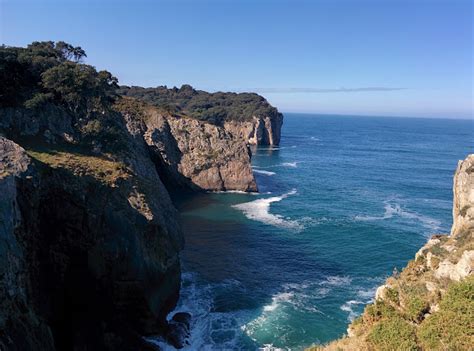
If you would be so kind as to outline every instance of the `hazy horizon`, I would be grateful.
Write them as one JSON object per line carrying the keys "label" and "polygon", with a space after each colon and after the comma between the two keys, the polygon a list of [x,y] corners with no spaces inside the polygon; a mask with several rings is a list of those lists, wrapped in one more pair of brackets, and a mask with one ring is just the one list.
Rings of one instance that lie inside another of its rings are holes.
{"label": "hazy horizon", "polygon": [[112,1],[0,0],[0,42],[5,45],[24,46],[33,41],[62,40],[82,47],[87,53],[86,63],[108,70],[118,78],[121,84],[145,86],[179,86],[189,84],[198,89],[209,91],[253,91],[262,95],[279,110],[306,113],[473,119],[472,26],[472,3],[468,0],[442,0],[424,1],[387,0],[382,3],[372,0],[350,1],[253,1],[134,1]]}
{"label": "hazy horizon", "polygon": [[361,117],[378,118],[376,117],[385,118],[400,118],[423,119],[449,120],[471,121],[474,122],[474,118],[470,117],[459,117],[455,116],[451,117],[435,116],[436,117],[428,116],[392,115],[372,114],[361,114],[339,113],[335,113],[313,112],[307,112],[293,111],[279,110],[283,114],[298,114],[305,115],[324,116],[347,117]]}

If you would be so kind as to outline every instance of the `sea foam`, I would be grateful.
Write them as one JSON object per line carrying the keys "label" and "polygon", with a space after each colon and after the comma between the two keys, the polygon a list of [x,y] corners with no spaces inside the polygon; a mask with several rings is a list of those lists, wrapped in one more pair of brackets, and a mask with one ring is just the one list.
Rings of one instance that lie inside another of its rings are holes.
{"label": "sea foam", "polygon": [[396,216],[407,219],[420,222],[422,226],[423,226],[433,232],[439,231],[441,225],[440,221],[427,216],[422,215],[418,213],[407,210],[402,208],[400,204],[388,200],[384,202],[384,207],[385,213],[381,216],[354,216],[355,220],[362,221],[372,221],[383,220],[392,218]]}
{"label": "sea foam", "polygon": [[[181,290],[178,305],[168,318],[177,312],[187,312],[192,315],[191,324],[190,337],[187,344],[180,350],[185,351],[206,350],[213,351],[241,349],[241,340],[242,332],[240,326],[250,319],[247,316],[248,311],[222,312],[215,311],[214,301],[216,292],[228,289],[230,290],[239,288],[241,282],[231,279],[222,281],[222,282],[209,284],[202,281],[198,274],[189,272],[184,272],[182,276]],[[149,342],[160,347],[164,351],[177,351],[174,347],[168,344],[161,338],[156,338],[150,337],[145,339]]]}
{"label": "sea foam", "polygon": [[253,169],[253,172],[259,174],[267,175],[268,176],[272,176],[276,174],[275,172],[269,171],[258,169]]}
{"label": "sea foam", "polygon": [[283,163],[280,165],[284,167],[297,168],[297,162],[284,162],[286,163]]}
{"label": "sea foam", "polygon": [[286,198],[297,193],[296,189],[294,189],[289,192],[280,196],[269,197],[269,198],[258,199],[254,201],[234,205],[233,207],[242,211],[247,218],[278,227],[297,230],[301,230],[305,228],[298,221],[285,218],[280,215],[270,213],[270,207],[272,203],[281,201]]}

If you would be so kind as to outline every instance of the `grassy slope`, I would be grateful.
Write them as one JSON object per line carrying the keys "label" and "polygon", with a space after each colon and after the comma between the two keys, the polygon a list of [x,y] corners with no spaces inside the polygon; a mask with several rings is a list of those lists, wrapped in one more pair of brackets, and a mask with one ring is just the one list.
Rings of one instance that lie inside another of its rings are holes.
{"label": "grassy slope", "polygon": [[26,150],[28,155],[34,159],[53,168],[62,168],[67,170],[78,176],[89,176],[107,185],[114,185],[120,179],[125,179],[131,176],[132,172],[121,162],[114,160],[113,158],[103,154],[97,155],[84,152],[81,148],[71,145],[64,144],[60,145],[33,143],[26,142],[21,144]]}

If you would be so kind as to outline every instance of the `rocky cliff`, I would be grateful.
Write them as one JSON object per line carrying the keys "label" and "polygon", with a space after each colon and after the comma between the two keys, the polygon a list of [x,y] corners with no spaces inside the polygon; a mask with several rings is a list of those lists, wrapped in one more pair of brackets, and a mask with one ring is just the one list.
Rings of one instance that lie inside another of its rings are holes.
{"label": "rocky cliff", "polygon": [[142,136],[159,166],[162,176],[169,185],[196,190],[224,191],[228,190],[249,191],[258,191],[251,167],[251,154],[245,142],[228,132],[225,128],[184,115],[175,115],[134,99],[125,98],[116,103],[116,108],[121,111],[127,120],[128,127],[132,134]]}
{"label": "rocky cliff", "polygon": [[224,128],[234,135],[246,141],[250,145],[279,145],[281,136],[281,129],[283,122],[283,117],[280,113],[272,117],[268,116],[260,117],[253,116],[251,121],[238,122],[230,121],[224,123]]}
{"label": "rocky cliff", "polygon": [[474,155],[470,154],[464,161],[459,162],[454,178],[453,217],[453,225],[450,235],[435,235],[418,251],[414,260],[409,262],[402,272],[387,279],[386,283],[377,289],[375,302],[367,306],[362,316],[355,320],[348,328],[348,336],[323,347],[315,347],[310,350],[471,350],[474,343],[473,325],[474,315]]}
{"label": "rocky cliff", "polygon": [[[190,315],[179,313],[167,319],[168,313],[174,308],[179,295],[180,279],[179,253],[184,243],[178,216],[169,196],[168,189],[257,191],[250,163],[251,155],[245,140],[226,130],[216,116],[243,116],[242,111],[276,114],[276,110],[256,94],[229,94],[214,96],[221,102],[205,103],[206,108],[196,107],[210,96],[189,87],[164,91],[168,103],[175,102],[175,107],[159,107],[131,98],[122,98],[117,95],[117,79],[106,71],[100,71],[80,61],[86,55],[82,49],[63,42],[35,42],[25,47],[0,47],[0,183],[0,341],[0,350],[115,350],[113,351],[157,349],[145,341],[144,336],[160,336],[177,347],[182,346],[189,331]],[[193,116],[179,110],[184,102],[192,100]],[[262,140],[270,140],[268,136],[256,136]],[[198,99],[182,98],[189,95]]]}
{"label": "rocky cliff", "polygon": [[140,336],[149,335],[176,336],[165,318],[178,299],[180,280],[179,252],[184,244],[177,216],[165,186],[201,190],[231,190],[256,191],[256,186],[250,163],[250,153],[245,142],[218,126],[184,116],[175,116],[133,99],[120,99],[108,114],[83,120],[54,105],[47,105],[40,110],[16,109],[0,109],[0,129],[6,137],[0,137],[0,188],[4,195],[0,200],[0,217],[1,227],[0,258],[3,270],[0,276],[0,297],[3,305],[0,314],[0,348],[8,350],[122,349],[124,344],[138,349],[148,347]]}
{"label": "rocky cliff", "polygon": [[174,114],[183,114],[194,119],[223,127],[230,133],[251,145],[278,145],[280,141],[283,116],[278,110],[270,105],[263,97],[253,93],[226,93],[222,92],[210,93],[195,89],[188,85],[184,85],[180,88],[173,88],[169,89],[165,86],[153,88],[131,87],[122,86],[118,91],[122,95],[135,98]]}
{"label": "rocky cliff", "polygon": [[[178,299],[180,280],[179,252],[184,244],[176,212],[151,160],[147,155],[146,146],[130,137],[124,141],[127,148],[120,154],[95,151],[81,145],[61,142],[51,143],[64,137],[65,130],[52,131],[47,120],[48,114],[38,113],[28,124],[33,127],[39,119],[38,128],[17,133],[24,119],[17,119],[3,132],[18,142],[0,137],[0,188],[5,195],[0,198],[0,214],[1,230],[0,255],[2,273],[0,277],[0,299],[2,306],[0,317],[0,345],[2,350],[106,349],[147,348],[140,336],[154,334],[167,334],[166,316]],[[2,111],[1,116],[4,128],[11,112]],[[13,115],[26,117],[34,115],[17,111]],[[80,131],[76,129],[73,134],[82,137]]]}

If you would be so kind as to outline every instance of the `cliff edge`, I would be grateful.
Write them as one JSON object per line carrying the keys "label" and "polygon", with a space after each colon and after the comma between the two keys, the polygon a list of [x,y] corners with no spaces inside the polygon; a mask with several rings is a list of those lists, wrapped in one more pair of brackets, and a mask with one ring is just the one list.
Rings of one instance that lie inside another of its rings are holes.
{"label": "cliff edge", "polygon": [[180,279],[179,254],[184,242],[177,212],[172,203],[168,191],[177,187],[194,190],[231,190],[256,191],[256,186],[250,163],[251,156],[245,141],[233,135],[220,125],[119,96],[117,79],[106,71],[98,71],[80,60],[86,55],[82,49],[63,42],[35,42],[25,47],[0,47],[0,71],[2,75],[0,101],[0,251],[0,349],[10,351],[49,350],[145,350],[158,348],[145,342],[144,336],[159,336],[177,347],[182,347],[189,329],[189,316],[181,314],[168,318],[179,297]]}
{"label": "cliff edge", "polygon": [[3,194],[0,200],[0,222],[4,224],[1,228],[0,255],[2,273],[0,277],[0,349],[5,350],[122,349],[132,348],[147,349],[141,335],[165,335],[168,327],[166,317],[174,307],[179,295],[180,277],[179,251],[183,248],[183,239],[176,212],[151,160],[146,157],[145,149],[130,139],[131,150],[122,156],[106,153],[90,153],[88,149],[68,144],[51,144],[34,136],[18,136],[18,140],[24,146],[0,136],[0,188]]}
{"label": "cliff edge", "polygon": [[348,336],[324,346],[314,346],[310,350],[471,350],[474,343],[474,205],[474,155],[470,154],[464,161],[460,161],[454,176],[453,193],[453,223],[450,235],[434,235],[417,253],[414,260],[410,261],[402,272],[387,279],[386,283],[377,289],[375,302],[366,307],[363,314],[348,327]]}
{"label": "cliff edge", "polygon": [[258,190],[251,166],[251,153],[244,141],[228,132],[225,128],[181,114],[173,114],[132,98],[122,98],[115,104],[115,109],[121,112],[126,119],[128,128],[132,134],[143,138],[156,164],[161,177],[169,187],[187,189],[198,191],[223,191],[234,190],[248,192],[254,192]]}

